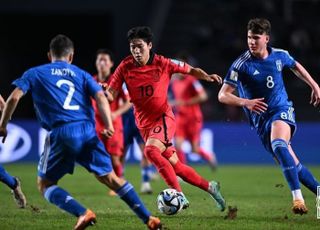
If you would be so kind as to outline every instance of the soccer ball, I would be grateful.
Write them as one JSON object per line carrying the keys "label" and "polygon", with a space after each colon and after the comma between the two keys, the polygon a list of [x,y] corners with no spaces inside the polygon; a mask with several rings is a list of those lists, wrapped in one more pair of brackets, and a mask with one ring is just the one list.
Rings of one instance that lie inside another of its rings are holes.
{"label": "soccer ball", "polygon": [[169,189],[171,188],[161,191],[157,198],[157,206],[159,211],[167,215],[173,215],[177,213],[181,210],[182,210],[183,205],[182,200],[183,198],[181,194],[174,189]]}

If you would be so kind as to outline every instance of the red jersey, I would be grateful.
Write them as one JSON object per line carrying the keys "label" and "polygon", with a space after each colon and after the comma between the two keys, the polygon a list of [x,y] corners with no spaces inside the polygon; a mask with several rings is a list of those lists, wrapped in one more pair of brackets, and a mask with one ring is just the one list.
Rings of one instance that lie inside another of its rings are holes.
{"label": "red jersey", "polygon": [[138,64],[131,55],[124,59],[117,68],[110,83],[110,88],[120,92],[123,82],[125,82],[129,93],[130,98],[134,106],[135,117],[138,128],[150,128],[163,114],[173,112],[167,101],[167,96],[171,75],[174,73],[188,73],[190,70],[190,66],[186,63],[175,60],[169,59],[157,54],[151,53],[148,63],[143,66],[138,65]]}
{"label": "red jersey", "polygon": [[[112,112],[118,110],[118,109],[122,102],[128,100],[128,94],[126,94],[120,87],[119,93],[117,97],[114,101],[110,102],[110,108]],[[100,132],[105,129],[105,126],[103,121],[100,115],[100,113],[95,100],[92,100],[92,104],[94,109],[95,115],[96,128],[97,132]],[[122,129],[123,125],[121,116],[118,116],[113,122],[114,129]],[[109,87],[108,86],[113,76],[111,75],[107,80],[103,82],[99,82],[96,76],[94,76],[94,78],[103,88],[104,90]]]}
{"label": "red jersey", "polygon": [[[183,77],[182,78],[178,77],[172,81],[172,89],[174,96],[176,100],[185,101],[187,101],[203,92],[204,90],[200,82],[192,76],[190,75],[183,75]],[[200,106],[200,104],[192,104],[194,105],[189,105],[177,106],[176,109],[177,115],[186,118],[198,119],[202,119],[202,114]]]}

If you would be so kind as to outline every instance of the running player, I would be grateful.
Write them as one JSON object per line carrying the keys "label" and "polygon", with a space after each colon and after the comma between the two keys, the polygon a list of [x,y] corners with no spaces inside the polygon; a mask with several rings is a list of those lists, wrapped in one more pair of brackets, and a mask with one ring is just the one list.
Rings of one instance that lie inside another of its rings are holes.
{"label": "running player", "polygon": [[[303,66],[298,62],[285,50],[272,48],[268,45],[270,37],[271,25],[267,19],[259,18],[249,20],[247,27],[247,39],[249,50],[242,54],[232,65],[227,74],[222,87],[219,93],[219,101],[226,104],[243,107],[252,127],[254,127],[264,146],[272,155],[280,165],[292,193],[293,199],[293,204],[292,211],[297,214],[304,214],[308,211],[303,197],[301,191],[299,181],[311,191],[316,194],[317,190],[318,182],[307,168],[301,164],[293,150],[290,141],[295,132],[296,128],[295,116],[293,104],[289,99],[284,85],[282,73],[283,68],[290,68],[294,74],[309,85],[312,91],[310,103],[317,107],[320,102],[320,89],[318,85]],[[239,96],[233,95],[237,88]]]}
{"label": "running player", "polygon": [[[0,164],[0,181],[1,181],[8,186],[11,190],[11,192],[15,201],[19,208],[25,208],[27,202],[24,193],[23,193],[21,188],[21,184],[20,180],[16,177],[11,176]],[[2,112],[5,106],[5,102],[2,96],[0,94],[0,111]]]}
{"label": "running player", "polygon": [[[97,135],[104,145],[106,150],[111,156],[113,168],[115,172],[118,177],[123,177],[123,168],[120,159],[124,153],[124,144],[123,131],[122,114],[126,112],[131,106],[128,96],[121,90],[118,95],[118,96],[114,101],[110,103],[111,114],[113,125],[115,131],[112,137],[107,137],[107,131],[101,117],[95,100],[92,100],[93,107],[95,112],[95,116],[96,126]],[[93,78],[100,84],[105,91],[112,77],[111,70],[114,64],[112,55],[111,51],[105,49],[101,49],[97,51],[96,58],[96,63],[97,75]]]}
{"label": "running player", "polygon": [[[171,143],[175,130],[175,119],[171,108],[167,100],[167,94],[170,78],[173,73],[178,73],[189,74],[204,80],[221,83],[222,79],[216,74],[209,75],[199,68],[194,68],[183,62],[166,58],[151,51],[152,45],[152,33],[149,27],[136,27],[128,30],[128,39],[130,47],[131,55],[124,59],[117,68],[110,84],[110,92],[115,98],[125,82],[128,89],[129,95],[134,106],[135,120],[146,145],[144,149],[144,153],[148,160],[154,164],[158,171],[169,187],[174,188],[181,193],[181,188],[177,178],[177,175],[185,181],[206,191],[214,198],[218,207],[222,212],[225,208],[225,201],[220,193],[218,183],[214,181],[209,182],[203,178],[192,168],[180,162],[177,156],[176,152]],[[188,207],[188,201],[184,198],[184,208]]]}
{"label": "running player", "polygon": [[[180,162],[187,163],[186,159],[185,154],[182,149],[182,145],[185,140],[191,142],[192,152],[200,155],[203,159],[207,161],[212,169],[216,169],[216,160],[215,153],[211,153],[207,152],[202,148],[200,146],[200,135],[203,123],[203,118],[200,103],[205,102],[208,98],[207,94],[205,90],[202,86],[200,82],[191,75],[183,74],[176,74],[172,77],[171,88],[174,96],[174,100],[169,103],[175,107],[176,127],[175,140],[174,142]],[[180,56],[179,60],[186,62],[187,57],[181,58]]]}
{"label": "running player", "polygon": [[106,152],[96,134],[91,103],[91,97],[95,98],[101,117],[105,124],[107,137],[111,137],[114,132],[110,112],[109,104],[101,88],[88,73],[71,64],[74,52],[73,42],[64,35],[58,35],[50,41],[50,50],[48,54],[51,63],[35,67],[28,70],[18,79],[13,82],[16,87],[9,97],[0,121],[0,134],[4,142],[7,135],[7,124],[19,101],[26,92],[31,91],[37,117],[42,127],[49,131],[46,141],[45,147],[40,159],[38,169],[38,187],[46,200],[78,218],[74,229],[84,229],[96,221],[96,215],[73,198],[68,192],[57,185],[59,180],[67,173],[72,174],[76,162],[95,175],[99,181],[115,191],[120,197],[150,229],[159,229],[161,224],[159,219],[151,215],[139,198],[132,185],[121,178],[117,177],[112,168],[110,157]]}

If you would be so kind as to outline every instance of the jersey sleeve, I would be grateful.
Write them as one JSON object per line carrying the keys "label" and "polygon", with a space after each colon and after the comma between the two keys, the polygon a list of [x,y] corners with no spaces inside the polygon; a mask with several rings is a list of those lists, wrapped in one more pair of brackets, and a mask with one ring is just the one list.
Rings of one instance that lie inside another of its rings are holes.
{"label": "jersey sleeve", "polygon": [[24,94],[26,94],[31,87],[32,85],[32,79],[34,75],[33,71],[32,69],[25,71],[21,78],[19,78],[12,82],[12,85],[19,88],[23,91]]}
{"label": "jersey sleeve", "polygon": [[123,99],[126,100],[130,100],[130,98],[128,90],[125,83],[122,85],[122,90],[121,90],[123,94]]}
{"label": "jersey sleeve", "polygon": [[232,65],[229,70],[224,80],[224,83],[228,84],[234,87],[237,87],[239,82],[239,70],[237,69]]}
{"label": "jersey sleeve", "polygon": [[286,52],[283,52],[283,63],[284,67],[292,68],[295,67],[296,63],[295,59],[290,55],[288,51],[284,51]]}
{"label": "jersey sleeve", "polygon": [[186,63],[175,59],[170,59],[166,58],[167,68],[170,74],[171,75],[175,73],[189,74],[191,66]]}
{"label": "jersey sleeve", "polygon": [[91,97],[94,97],[96,93],[102,90],[102,88],[94,79],[89,73],[85,73],[86,81],[86,87],[88,92]]}
{"label": "jersey sleeve", "polygon": [[195,79],[194,79],[192,83],[192,85],[197,93],[200,93],[204,91],[204,89],[200,82],[201,81],[199,81]]}
{"label": "jersey sleeve", "polygon": [[119,92],[121,91],[123,83],[124,83],[124,63],[122,62],[116,69],[112,76],[112,78],[110,82],[109,87]]}

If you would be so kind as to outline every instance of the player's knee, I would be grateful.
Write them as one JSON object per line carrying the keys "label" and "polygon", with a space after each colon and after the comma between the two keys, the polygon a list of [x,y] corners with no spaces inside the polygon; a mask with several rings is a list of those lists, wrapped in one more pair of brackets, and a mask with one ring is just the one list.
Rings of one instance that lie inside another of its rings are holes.
{"label": "player's knee", "polygon": [[272,149],[274,153],[275,153],[278,148],[284,148],[288,149],[288,145],[286,141],[283,139],[276,139],[272,141],[271,144]]}
{"label": "player's knee", "polygon": [[106,175],[102,176],[97,176],[97,179],[102,183],[109,187],[109,188],[113,190],[117,190],[119,188],[124,184],[125,184],[125,180],[124,179],[119,177],[112,171],[112,172]]}
{"label": "player's knee", "polygon": [[48,187],[49,187],[56,184],[55,182],[48,181],[39,177],[37,181],[37,185],[39,192],[43,195]]}

